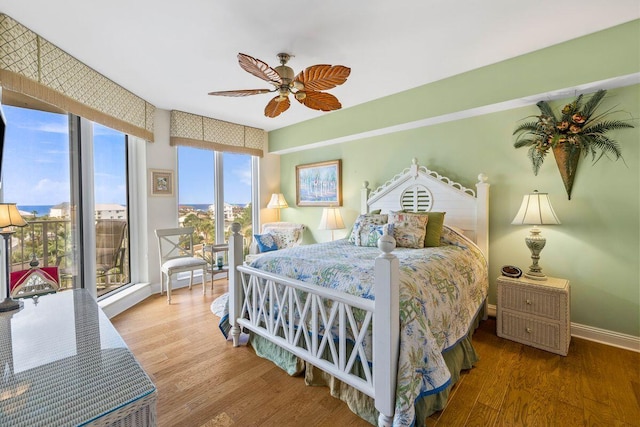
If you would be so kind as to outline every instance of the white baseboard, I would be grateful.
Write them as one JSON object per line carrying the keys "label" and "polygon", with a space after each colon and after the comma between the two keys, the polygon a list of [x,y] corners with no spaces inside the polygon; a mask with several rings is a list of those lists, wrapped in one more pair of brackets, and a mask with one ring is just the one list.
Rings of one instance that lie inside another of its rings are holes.
{"label": "white baseboard", "polygon": [[636,352],[640,352],[640,337],[620,333],[571,322],[571,336],[597,342],[612,346],[617,347]]}
{"label": "white baseboard", "polygon": [[152,288],[150,284],[146,283],[140,283],[131,286],[123,290],[105,298],[99,301],[98,304],[109,319],[141,302],[152,294]]}
{"label": "white baseboard", "polygon": [[[572,322],[571,325],[571,336],[612,346],[617,347],[636,352],[640,352],[640,337],[620,333]],[[488,315],[494,317],[496,316],[496,305],[488,304]]]}

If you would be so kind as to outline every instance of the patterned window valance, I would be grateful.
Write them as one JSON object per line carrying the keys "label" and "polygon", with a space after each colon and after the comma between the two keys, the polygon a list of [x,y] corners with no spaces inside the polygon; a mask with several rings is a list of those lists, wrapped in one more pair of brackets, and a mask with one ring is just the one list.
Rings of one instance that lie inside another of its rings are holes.
{"label": "patterned window valance", "polygon": [[171,146],[180,145],[219,151],[243,153],[262,157],[264,143],[267,133],[263,130],[180,111],[171,110],[171,133],[170,142]]}
{"label": "patterned window valance", "polygon": [[84,64],[6,15],[0,13],[0,85],[10,90],[27,95],[55,106],[61,109],[131,135],[153,142],[153,116],[155,107]]}

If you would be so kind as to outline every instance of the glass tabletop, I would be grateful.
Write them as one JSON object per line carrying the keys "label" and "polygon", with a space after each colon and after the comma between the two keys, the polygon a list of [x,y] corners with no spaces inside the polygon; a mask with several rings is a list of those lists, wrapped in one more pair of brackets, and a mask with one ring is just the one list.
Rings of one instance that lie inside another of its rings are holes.
{"label": "glass tabletop", "polygon": [[0,361],[3,374],[0,380],[0,426],[50,426],[82,425],[102,417],[155,392],[155,387],[106,316],[86,290],[70,290],[33,299],[24,299],[24,309],[0,314]]}

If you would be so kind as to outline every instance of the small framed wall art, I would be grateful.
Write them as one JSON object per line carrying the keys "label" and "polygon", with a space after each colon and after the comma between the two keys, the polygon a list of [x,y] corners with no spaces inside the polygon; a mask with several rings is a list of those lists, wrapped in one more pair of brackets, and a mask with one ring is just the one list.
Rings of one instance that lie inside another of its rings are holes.
{"label": "small framed wall art", "polygon": [[341,160],[328,161],[301,165],[296,166],[296,202],[297,206],[342,206],[341,179]]}
{"label": "small framed wall art", "polygon": [[150,188],[150,192],[151,196],[174,196],[174,178],[172,170],[167,170],[149,169]]}

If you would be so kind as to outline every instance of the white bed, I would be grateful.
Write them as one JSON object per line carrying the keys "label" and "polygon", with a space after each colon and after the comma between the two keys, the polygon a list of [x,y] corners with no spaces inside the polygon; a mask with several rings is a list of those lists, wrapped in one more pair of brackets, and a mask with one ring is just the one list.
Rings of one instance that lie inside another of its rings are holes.
{"label": "white bed", "polygon": [[[382,426],[411,424],[411,414],[397,413],[396,408],[403,407],[396,400],[396,382],[399,370],[398,360],[406,360],[400,352],[408,351],[400,341],[401,335],[404,340],[408,333],[400,327],[400,286],[406,268],[401,271],[399,258],[406,259],[406,253],[400,248],[394,252],[396,241],[385,235],[378,244],[381,252],[370,264],[375,298],[356,296],[339,290],[317,286],[279,274],[243,265],[242,238],[234,224],[230,239],[229,317],[230,331],[235,347],[239,344],[240,332],[243,328],[264,338],[372,398],[379,413],[377,423]],[[488,203],[489,185],[484,175],[480,175],[476,191],[469,189],[419,165],[415,159],[409,167],[371,193],[366,182],[362,190],[362,214],[380,209],[382,213],[396,210],[431,212],[446,212],[445,221],[447,233],[457,246],[468,246],[484,255],[485,265],[488,258]],[[483,283],[481,292],[483,302],[488,284]],[[470,243],[465,239],[470,239],[477,244],[477,249]],[[443,386],[442,382],[432,385],[436,389]],[[266,256],[259,259],[268,263],[270,259]],[[457,236],[457,229],[467,237]],[[470,321],[462,327],[471,328]],[[326,246],[324,250],[331,251],[333,247]],[[486,281],[486,269],[481,278]]]}

